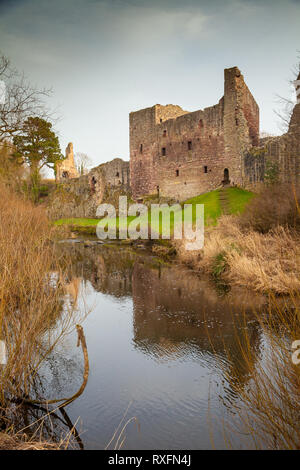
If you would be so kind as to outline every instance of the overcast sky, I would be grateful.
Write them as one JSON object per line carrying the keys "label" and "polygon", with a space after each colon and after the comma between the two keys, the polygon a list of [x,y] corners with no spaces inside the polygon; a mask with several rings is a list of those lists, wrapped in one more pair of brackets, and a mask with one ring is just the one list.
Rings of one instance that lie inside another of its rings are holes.
{"label": "overcast sky", "polygon": [[276,94],[290,97],[292,92],[289,84],[300,47],[300,0],[106,0],[0,0],[0,48],[36,85],[54,88],[51,105],[59,108],[61,119],[57,125],[62,149],[72,140],[75,151],[85,152],[92,158],[94,165],[119,157],[129,160],[128,125],[128,112],[157,104],[178,104],[187,110],[192,111],[216,104],[223,94],[223,69],[237,65],[260,107],[261,130],[279,134],[278,122],[273,110],[277,107]]}

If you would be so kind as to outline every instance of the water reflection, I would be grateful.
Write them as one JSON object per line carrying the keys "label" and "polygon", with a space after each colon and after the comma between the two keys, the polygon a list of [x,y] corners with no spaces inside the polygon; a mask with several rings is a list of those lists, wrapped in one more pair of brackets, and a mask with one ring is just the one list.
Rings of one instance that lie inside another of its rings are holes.
{"label": "water reflection", "polygon": [[[207,397],[202,390],[210,387],[208,374],[215,374],[214,379],[219,388],[214,398],[221,397],[227,408],[233,400],[238,400],[224,380],[219,361],[226,365],[228,374],[237,376],[240,383],[247,383],[247,368],[236,344],[244,338],[243,329],[247,327],[252,349],[259,359],[261,351],[261,333],[253,311],[264,307],[265,299],[238,289],[221,296],[209,280],[201,279],[194,273],[180,266],[163,264],[153,256],[142,253],[135,253],[128,247],[85,246],[79,243],[61,246],[62,253],[72,255],[72,266],[66,270],[66,279],[70,294],[76,296],[78,291],[76,287],[81,279],[84,286],[92,287],[94,293],[105,294],[104,298],[97,296],[97,303],[101,302],[108,306],[107,297],[118,300],[132,315],[128,320],[132,328],[122,332],[121,315],[119,319],[119,326],[113,332],[108,322],[112,321],[111,313],[100,311],[107,318],[105,335],[115,338],[115,343],[101,344],[101,357],[110,357],[111,370],[106,370],[105,364],[97,362],[100,375],[120,387],[120,394],[107,414],[107,422],[115,414],[120,416],[120,404],[124,399],[121,383],[126,382],[126,390],[131,390],[131,384],[135,386],[125,399],[136,399],[136,412],[141,421],[146,423],[142,429],[143,437],[131,436],[131,448],[153,448],[161,445],[165,448],[201,448],[207,446],[207,428],[199,421],[204,412],[203,405]],[[96,448],[95,438],[108,431],[102,421],[100,430],[89,411],[94,408],[95,416],[97,404],[89,403],[85,425],[94,432],[89,445]],[[102,398],[98,396],[96,400],[111,400],[117,389],[103,386]],[[88,344],[90,355],[99,354],[99,342],[94,344],[91,338]],[[122,359],[130,371],[125,378],[117,369]],[[150,389],[140,381],[142,377],[152,377]],[[177,383],[175,370],[184,377],[185,382]],[[86,400],[95,400],[93,389],[90,394],[86,393]],[[189,432],[188,442],[183,434],[188,428]],[[106,416],[101,403],[101,419]],[[83,408],[77,410],[84,420]],[[159,417],[154,415],[159,409]],[[96,380],[94,387],[99,385]]]}

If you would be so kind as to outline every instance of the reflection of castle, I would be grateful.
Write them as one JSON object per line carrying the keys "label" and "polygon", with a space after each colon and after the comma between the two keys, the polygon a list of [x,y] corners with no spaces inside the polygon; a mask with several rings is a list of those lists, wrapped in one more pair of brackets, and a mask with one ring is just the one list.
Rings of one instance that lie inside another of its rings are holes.
{"label": "reflection of castle", "polygon": [[118,249],[115,245],[112,249],[97,246],[86,249],[81,244],[71,248],[74,254],[73,271],[69,276],[80,276],[84,279],[90,281],[95,290],[116,297],[133,296],[133,340],[135,347],[144,353],[161,361],[175,359],[179,357],[192,357],[198,360],[206,354],[211,354],[215,351],[220,356],[225,358],[224,342],[232,360],[235,371],[243,375],[244,366],[240,351],[237,347],[237,339],[243,340],[245,313],[250,340],[253,347],[258,351],[259,343],[259,328],[251,309],[262,307],[264,300],[260,297],[247,296],[246,291],[230,293],[221,298],[208,281],[201,279],[192,272],[178,266],[154,266],[152,257],[140,256],[125,248]]}
{"label": "reflection of castle", "polygon": [[224,354],[224,339],[234,355],[233,347],[236,341],[235,328],[239,335],[239,322],[243,316],[243,310],[247,314],[250,336],[254,344],[258,339],[258,328],[250,307],[252,299],[245,299],[245,292],[239,297],[237,293],[233,298],[230,294],[222,299],[206,280],[201,280],[194,274],[179,267],[165,268],[158,270],[148,268],[140,264],[134,266],[132,283],[133,287],[134,321],[134,341],[137,347],[149,354],[156,356],[166,355],[170,358],[190,354],[198,356],[214,350],[220,354]]}
{"label": "reflection of castle", "polygon": [[[77,244],[71,247],[72,265],[67,275],[69,281],[75,277],[80,277],[85,281],[89,281],[96,291],[111,295],[118,297],[130,296],[132,291],[131,279],[133,260],[134,255],[124,248],[116,254],[114,249],[100,249],[96,246],[91,246],[87,249],[81,244]],[[61,250],[65,250],[70,256],[69,247],[63,246]]]}

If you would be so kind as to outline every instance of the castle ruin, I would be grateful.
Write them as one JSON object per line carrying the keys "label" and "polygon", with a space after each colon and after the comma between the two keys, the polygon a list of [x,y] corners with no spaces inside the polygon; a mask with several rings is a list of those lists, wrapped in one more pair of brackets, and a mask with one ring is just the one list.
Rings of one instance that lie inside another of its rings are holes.
{"label": "castle ruin", "polygon": [[[169,105],[163,106],[158,104],[153,107],[130,113],[130,168],[133,197],[137,199],[145,195],[154,194],[183,200],[217,188],[223,184],[233,184],[244,186],[250,181],[243,157],[248,150],[259,144],[259,107],[245,83],[243,76],[237,67],[225,69],[224,80],[224,95],[215,106],[192,112],[183,111],[179,106]],[[257,169],[256,181],[263,179],[259,167]]]}
{"label": "castle ruin", "polygon": [[61,161],[56,164],[56,180],[59,181],[64,181],[70,178],[75,178],[79,177],[79,173],[75,165],[74,156],[73,145],[74,144],[70,142],[67,146],[65,152],[65,159]]}
{"label": "castle ruin", "polygon": [[300,102],[295,105],[290,122],[288,132],[278,137],[259,139],[259,108],[247,86],[241,73],[237,67],[224,70],[224,95],[216,105],[194,112],[188,112],[176,105],[158,105],[130,113],[129,117],[130,127],[130,162],[131,184],[134,199],[139,199],[147,195],[154,195],[173,198],[181,201],[228,184],[236,185],[253,190],[258,190],[264,182],[268,165],[273,165],[278,173],[278,180],[288,182],[298,183],[300,179]]}
{"label": "castle ruin", "polygon": [[77,177],[71,176],[75,173],[69,172],[67,177],[62,175],[62,171],[67,171],[66,168],[70,170],[70,166],[65,166],[60,170],[57,190],[51,195],[51,214],[57,218],[64,217],[95,217],[97,208],[102,202],[110,202],[117,206],[119,195],[130,195],[130,184],[129,163],[119,158],[116,158],[108,162],[101,164],[96,167],[91,169],[87,174]]}
{"label": "castle ruin", "polygon": [[[294,106],[289,123],[288,129],[286,133],[280,136],[274,137],[268,137],[261,140],[261,146],[263,146],[265,150],[265,162],[269,167],[273,165],[273,169],[277,174],[279,180],[287,183],[298,184],[300,181],[300,101],[299,98],[297,104]],[[296,90],[299,94],[300,82],[300,73],[298,73]]]}
{"label": "castle ruin", "polygon": [[170,104],[165,106],[158,104],[152,107],[133,112],[129,114],[130,136],[130,163],[117,158],[93,169],[86,175],[79,176],[74,163],[73,147],[72,143],[68,144],[66,151],[66,159],[57,165],[56,178],[58,182],[64,182],[65,192],[68,196],[68,204],[64,203],[58,210],[64,215],[73,216],[94,216],[98,205],[102,202],[117,202],[117,196],[121,194],[132,195],[133,199],[139,201],[148,196],[173,199],[182,201],[229,184],[256,191],[266,182],[266,171],[270,165],[277,169],[279,181],[299,183],[300,176],[300,102],[294,107],[287,133],[277,137],[259,138],[259,108],[247,86],[241,73],[237,67],[224,70],[224,95],[216,105],[190,113],[179,106]]}

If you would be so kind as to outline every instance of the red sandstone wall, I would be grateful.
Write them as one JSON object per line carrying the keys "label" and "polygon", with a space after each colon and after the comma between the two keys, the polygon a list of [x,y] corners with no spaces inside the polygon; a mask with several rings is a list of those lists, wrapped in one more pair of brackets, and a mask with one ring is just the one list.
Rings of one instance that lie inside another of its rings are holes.
{"label": "red sandstone wall", "polygon": [[225,70],[225,85],[224,96],[217,105],[191,113],[183,110],[178,106],[170,105],[165,106],[157,105],[130,114],[130,164],[132,192],[135,199],[147,194],[158,194],[179,200],[183,200],[221,186],[223,181],[225,167],[229,172],[229,177],[232,183],[243,184],[243,164],[242,154],[253,145],[258,143],[259,121],[259,111],[256,103],[245,83],[239,70],[235,67]]}
{"label": "red sandstone wall", "polygon": [[[153,181],[154,177],[153,173],[152,156],[155,144],[153,141],[153,133],[155,125],[155,107],[153,107],[130,113],[129,117],[130,137],[130,165],[131,185],[133,196],[135,199],[142,195],[151,193],[155,184]],[[142,144],[142,150],[140,147]]]}
{"label": "red sandstone wall", "polygon": [[[224,162],[223,107],[223,99],[218,105],[181,116],[176,119],[169,120],[156,126],[156,140],[157,144],[153,168],[158,177],[159,192],[164,196],[172,197],[180,201],[215,188],[220,185],[223,178]],[[162,148],[166,148],[166,156],[162,155]]]}
{"label": "red sandstone wall", "polygon": [[259,137],[259,110],[258,106],[244,81],[243,76],[237,67],[224,70],[225,89],[224,92],[224,125],[225,147],[225,159],[229,172],[231,183],[237,184],[241,186],[245,186],[245,170],[243,164],[243,155],[254,145],[258,145]]}

